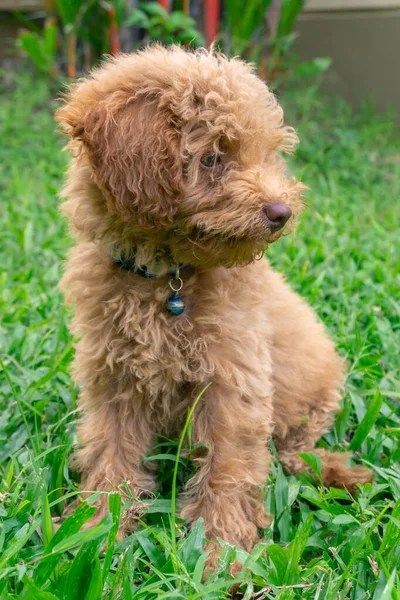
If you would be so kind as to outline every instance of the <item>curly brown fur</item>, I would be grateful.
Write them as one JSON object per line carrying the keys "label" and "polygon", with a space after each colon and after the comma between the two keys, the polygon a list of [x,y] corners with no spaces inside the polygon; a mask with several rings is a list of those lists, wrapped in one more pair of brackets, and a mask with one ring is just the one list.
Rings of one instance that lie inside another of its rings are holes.
{"label": "curly brown fur", "polygon": [[[71,139],[69,146],[73,155],[63,196],[67,199],[61,208],[70,219],[77,244],[71,253],[61,285],[67,300],[76,309],[71,331],[79,336],[74,364],[74,379],[81,384],[78,463],[84,490],[108,490],[127,479],[134,495],[155,486],[153,471],[145,468],[142,458],[152,447],[156,434],[177,435],[197,394],[212,381],[194,416],[192,438],[206,445],[207,453],[198,459],[199,469],[187,486],[180,513],[191,523],[202,515],[210,541],[218,536],[249,551],[259,538],[259,529],[268,525],[261,493],[270,467],[269,436],[273,436],[283,463],[292,474],[306,467],[297,452],[312,450],[319,437],[329,430],[339,405],[339,389],[343,380],[343,363],[312,311],[264,260],[256,261],[268,244],[277,240],[285,229],[273,230],[265,218],[265,208],[275,201],[290,207],[293,216],[288,225],[292,225],[302,206],[301,195],[304,186],[289,175],[280,152],[293,150],[298,138],[293,130],[283,125],[283,113],[274,96],[244,62],[206,51],[190,53],[176,47],[166,50],[156,45],[137,54],[112,58],[86,79],[72,86],[56,116]],[[320,451],[325,484],[353,488],[355,483],[370,480],[369,470],[344,466],[345,455]],[[193,265],[183,273],[185,312],[179,317],[167,314],[164,304],[170,294],[166,272],[171,262]],[[158,272],[158,277],[148,280],[118,268],[109,255],[127,255],[134,250],[137,264]],[[214,151],[221,162],[208,169],[200,160]],[[96,518],[105,511],[104,501]]]}

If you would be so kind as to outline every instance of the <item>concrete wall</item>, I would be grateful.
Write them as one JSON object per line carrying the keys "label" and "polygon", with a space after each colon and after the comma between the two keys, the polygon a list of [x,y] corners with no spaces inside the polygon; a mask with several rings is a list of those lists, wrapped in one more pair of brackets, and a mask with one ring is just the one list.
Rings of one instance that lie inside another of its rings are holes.
{"label": "concrete wall", "polygon": [[364,99],[375,99],[378,109],[394,108],[400,120],[400,0],[310,0],[306,6],[306,10],[300,17],[297,29],[299,37],[296,43],[296,49],[302,59],[309,59],[321,56],[330,56],[333,61],[330,71],[326,74],[325,90],[342,95],[356,107]]}

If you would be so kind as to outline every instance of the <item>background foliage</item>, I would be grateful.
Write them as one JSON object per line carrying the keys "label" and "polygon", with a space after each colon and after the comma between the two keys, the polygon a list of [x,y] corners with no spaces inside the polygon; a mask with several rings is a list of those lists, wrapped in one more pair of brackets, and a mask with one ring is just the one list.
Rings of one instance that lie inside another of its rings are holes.
{"label": "background foliage", "polygon": [[[49,3],[43,28],[33,27],[30,21],[24,19],[25,25],[31,29],[20,34],[18,42],[20,46],[41,73],[53,76],[68,75],[71,79],[86,71],[98,61],[105,54],[117,54],[121,49],[120,39],[121,35],[128,37],[126,51],[130,51],[150,41],[158,41],[162,43],[179,43],[196,47],[204,44],[204,39],[198,30],[195,22],[190,16],[179,10],[169,12],[157,2],[142,2],[136,7],[132,8],[127,0],[56,0]],[[136,28],[136,32],[131,31],[132,27]]]}
{"label": "background foliage", "polygon": [[[190,15],[189,2],[172,2],[174,9],[170,13],[157,2],[141,2],[133,9],[127,0],[48,0],[47,16],[43,28],[34,28],[25,17],[24,22],[32,30],[22,32],[19,37],[19,45],[41,73],[56,77],[67,74],[71,79],[83,73],[99,61],[103,54],[116,54],[121,50],[120,38],[124,39],[124,51],[131,51],[154,40],[164,44],[178,43],[190,47],[205,45],[205,40],[200,30],[202,21],[207,19],[208,3],[204,4],[201,18],[197,24]],[[259,75],[275,87],[282,84],[288,74],[309,78],[325,71],[330,65],[329,58],[318,58],[301,64],[291,50],[296,37],[294,29],[298,17],[304,5],[304,0],[249,0],[244,6],[242,0],[227,0],[224,4],[223,15],[219,33],[214,41],[227,54],[238,55],[258,65]]]}
{"label": "background foliage", "polygon": [[296,37],[295,28],[296,22],[305,4],[305,0],[250,0],[246,4],[246,10],[243,12],[243,2],[239,0],[230,0],[225,3],[225,17],[221,38],[225,52],[232,55],[240,55],[249,61],[257,64],[259,76],[268,81],[270,86],[275,88],[282,84],[288,75],[307,78],[325,72],[331,62],[329,58],[318,58],[304,63],[300,63],[297,56],[292,52],[292,47]]}

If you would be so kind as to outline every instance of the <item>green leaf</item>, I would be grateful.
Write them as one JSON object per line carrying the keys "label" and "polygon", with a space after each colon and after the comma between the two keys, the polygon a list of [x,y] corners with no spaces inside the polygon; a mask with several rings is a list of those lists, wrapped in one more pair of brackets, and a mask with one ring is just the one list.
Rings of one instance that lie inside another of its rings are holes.
{"label": "green leaf", "polygon": [[130,583],[128,579],[129,578],[125,578],[123,584],[123,600],[133,600],[133,597]]}
{"label": "green leaf", "polygon": [[372,399],[362,420],[356,430],[349,446],[349,450],[355,451],[359,449],[374,425],[379,415],[383,401],[383,396],[378,390]]}
{"label": "green leaf", "polygon": [[125,26],[135,26],[144,29],[148,29],[150,24],[150,20],[144,11],[134,8],[133,8],[124,23]]}
{"label": "green leaf", "polygon": [[288,506],[292,506],[293,504],[297,498],[300,490],[301,485],[300,481],[295,480],[297,481],[289,481],[288,484]]}
{"label": "green leaf", "polygon": [[75,534],[56,544],[53,549],[53,553],[58,553],[73,549],[77,546],[94,540],[101,539],[108,533],[112,525],[112,519],[111,515],[107,515],[98,525],[94,527]]}
{"label": "green leaf", "polygon": [[65,587],[65,597],[71,600],[80,600],[85,597],[89,590],[89,584],[92,580],[94,571],[97,571],[97,573],[92,592],[95,593],[98,588],[102,589],[102,581],[100,567],[97,570],[96,556],[104,545],[108,534],[112,526],[112,515],[108,514],[102,519],[97,528],[97,535],[82,545],[75,558],[69,571],[67,583]]}
{"label": "green leaf", "polygon": [[70,444],[67,444],[60,447],[53,453],[51,467],[51,476],[49,485],[49,489],[53,491],[49,494],[51,501],[51,505],[56,512],[60,515],[63,513],[64,508],[62,500],[63,494],[63,473],[67,458],[67,454]]}
{"label": "green leaf", "polygon": [[236,555],[236,550],[234,546],[217,537],[217,540],[220,545],[222,549],[218,556],[218,560],[214,575],[215,576],[221,576],[226,577],[229,571],[230,566],[234,559]]}
{"label": "green leaf", "polygon": [[206,561],[211,552],[212,551],[208,551],[204,553],[203,553],[199,558],[194,569],[192,578],[194,582],[197,586],[201,585],[201,583],[203,579],[203,577],[205,566]]}
{"label": "green leaf", "polygon": [[195,21],[184,13],[180,11],[175,11],[170,13],[167,20],[165,24],[170,30],[179,29],[183,30],[195,26]]}
{"label": "green leaf", "polygon": [[[393,509],[391,517],[386,525],[381,543],[379,548],[378,553],[381,558],[384,557],[390,568],[395,565],[394,563],[396,559],[395,553],[397,548],[400,546],[400,528],[397,524],[396,521],[400,520],[400,499],[399,499]],[[393,560],[393,565],[391,564]]]}
{"label": "green leaf", "polygon": [[5,474],[3,478],[3,480],[5,484],[2,488],[3,492],[9,491],[8,490],[11,484],[13,477],[15,465],[14,459],[12,457],[9,462],[9,465]]}
{"label": "green leaf", "polygon": [[281,465],[278,462],[277,469],[277,475],[275,485],[275,490],[276,520],[279,531],[280,532],[282,541],[289,541],[290,537],[291,523],[291,517],[289,508],[288,497],[289,490],[288,487],[288,481],[283,472]]}
{"label": "green leaf", "polygon": [[191,44],[197,47],[205,45],[205,40],[201,34],[197,30],[193,29],[189,29],[179,34],[175,34],[182,43],[186,42]]}
{"label": "green leaf", "polygon": [[246,10],[241,12],[241,16],[238,22],[240,25],[240,35],[247,41],[251,39],[255,31],[264,20],[266,11],[272,0],[249,0],[246,4]]}
{"label": "green leaf", "polygon": [[56,51],[57,43],[57,25],[53,22],[47,22],[44,30],[43,39],[43,48],[48,57],[52,59],[52,63],[54,60]]}
{"label": "green leaf", "polygon": [[103,580],[105,581],[106,578],[111,565],[113,555],[114,547],[115,540],[117,535],[119,526],[121,514],[121,498],[120,494],[115,492],[109,495],[108,502],[110,514],[112,515],[112,519],[113,523],[108,536],[107,545],[106,555],[104,560],[103,571]]}
{"label": "green leaf", "polygon": [[394,587],[396,575],[396,569],[394,569],[391,574],[389,579],[382,593],[382,594],[379,595],[379,599],[374,596],[374,600],[391,600],[392,598],[392,592]]}
{"label": "green leaf", "polygon": [[332,521],[333,524],[340,525],[353,524],[357,524],[358,522],[355,518],[348,514],[342,514],[335,516]]}
{"label": "green leaf", "polygon": [[202,555],[205,541],[205,536],[204,519],[200,517],[193,527],[182,548],[181,557],[183,563],[190,574],[193,571],[201,555]]}
{"label": "green leaf", "polygon": [[157,2],[151,2],[147,3],[139,3],[139,8],[151,16],[156,16],[160,17],[164,20],[168,19],[169,15],[168,11],[164,8]]}
{"label": "green leaf", "polygon": [[171,513],[171,499],[157,499],[155,500],[143,501],[143,508],[146,514],[161,513]]}
{"label": "green leaf", "polygon": [[319,74],[327,71],[332,63],[332,59],[325,57],[319,57],[321,58],[316,58],[310,61],[304,62],[296,66],[294,71],[296,76],[305,78],[314,77]]}
{"label": "green leaf", "polygon": [[291,585],[297,583],[296,578],[299,567],[299,562],[309,537],[311,526],[314,517],[311,513],[307,518],[304,524],[302,524],[298,527],[295,538],[290,544],[287,550],[289,557],[288,564],[286,570],[284,583],[287,585]]}
{"label": "green leaf", "polygon": [[102,597],[103,583],[100,562],[97,556],[94,559],[93,566],[90,579],[89,587],[87,592],[85,596],[85,600],[101,600]]}
{"label": "green leaf", "polygon": [[294,26],[295,22],[297,18],[304,6],[305,0],[283,0],[281,7],[281,11],[279,24],[278,29],[278,37],[282,37],[288,35],[292,30]]}
{"label": "green leaf", "polygon": [[[242,564],[244,569],[249,571],[254,574],[267,580],[269,576],[268,570],[266,568],[263,563],[259,560],[262,554],[266,552],[269,546],[265,543],[257,543],[253,549]],[[240,557],[238,551],[238,559]]]}
{"label": "green leaf", "polygon": [[31,524],[27,523],[20,529],[16,532],[12,541],[6,548],[0,558],[0,569],[6,567],[9,562],[23,547],[32,535],[37,528],[39,523],[37,519],[35,519]]}
{"label": "green leaf", "polygon": [[[67,539],[70,540],[73,535],[77,533],[86,522],[95,514],[96,510],[94,507],[89,507],[86,503],[82,503],[76,508],[75,512],[66,519],[54,535],[46,549],[47,554],[54,552],[54,549],[57,544],[61,543]],[[59,553],[44,557],[41,561],[37,569],[35,577],[35,581],[39,586],[44,584],[56,567],[62,556],[62,549]]]}
{"label": "green leaf", "polygon": [[57,9],[60,15],[64,25],[70,25],[74,24],[77,20],[78,16],[83,4],[81,0],[56,0]]}
{"label": "green leaf", "polygon": [[275,572],[271,571],[273,577],[270,581],[276,585],[282,585],[285,580],[285,574],[288,566],[289,556],[288,552],[286,551],[280,546],[276,544],[272,544],[267,547],[267,552],[270,559],[273,564]]}
{"label": "green leaf", "polygon": [[5,530],[4,526],[1,526],[0,529],[0,553],[3,551],[5,539]]}
{"label": "green leaf", "polygon": [[18,40],[19,44],[23,49],[31,58],[38,69],[43,72],[48,72],[52,66],[50,57],[46,53],[44,49],[42,41],[37,34],[30,32],[24,32],[19,35]]}
{"label": "green leaf", "polygon": [[303,453],[298,453],[298,455],[311,469],[317,476],[320,481],[322,481],[322,464],[321,457],[317,454],[313,452],[305,452]]}
{"label": "green leaf", "polygon": [[340,576],[335,583],[332,592],[332,597],[335,598],[344,581],[348,578],[350,572],[354,565],[358,560],[364,548],[369,542],[371,536],[377,525],[381,522],[383,517],[390,507],[390,504],[387,504],[374,519],[367,531],[364,531],[360,541],[354,548],[350,559],[347,563]]}
{"label": "green leaf", "polygon": [[22,600],[59,600],[59,598],[53,594],[49,592],[44,591],[34,585],[33,580],[28,578],[24,578],[23,582],[25,586],[23,591],[19,597]]}
{"label": "green leaf", "polygon": [[[168,460],[171,461],[175,463],[176,461],[176,456],[171,454],[163,453],[154,455],[150,456],[147,456],[141,459],[145,462],[148,461],[164,460]],[[180,464],[185,465],[185,463],[180,457],[179,460]]]}
{"label": "green leaf", "polygon": [[233,54],[242,54],[248,47],[256,31],[262,27],[265,20],[265,13],[272,0],[248,0],[246,3],[246,10],[243,10],[243,2],[240,0],[230,0],[226,5],[226,12],[229,32],[231,37],[232,48]]}
{"label": "green leaf", "polygon": [[276,596],[277,600],[293,600],[294,598],[294,590],[292,589],[283,589],[279,591],[278,596]]}
{"label": "green leaf", "polygon": [[43,481],[42,490],[42,500],[41,504],[42,508],[41,515],[41,522],[42,532],[45,550],[49,544],[54,534],[53,522],[52,522],[47,491],[47,490]]}
{"label": "green leaf", "polygon": [[150,561],[157,569],[161,569],[165,563],[165,557],[161,550],[149,539],[150,531],[140,531],[135,533],[135,537],[144,551],[146,555]]}

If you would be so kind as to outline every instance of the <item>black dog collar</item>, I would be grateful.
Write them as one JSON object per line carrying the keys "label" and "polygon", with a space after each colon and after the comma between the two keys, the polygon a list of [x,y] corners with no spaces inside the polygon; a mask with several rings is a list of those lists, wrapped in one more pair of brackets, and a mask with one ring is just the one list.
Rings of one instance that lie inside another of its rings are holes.
{"label": "black dog collar", "polygon": [[[177,316],[183,313],[185,309],[185,304],[179,294],[183,286],[183,282],[180,276],[180,269],[192,267],[188,264],[176,264],[168,269],[166,273],[167,274],[172,276],[169,282],[169,286],[173,292],[173,295],[166,301],[166,309],[172,316]],[[124,257],[118,258],[112,255],[111,256],[112,261],[121,269],[144,278],[153,278],[158,276],[158,273],[149,272],[146,265],[138,267],[135,261],[135,255],[133,254],[128,257]]]}
{"label": "black dog collar", "polygon": [[[121,269],[145,278],[151,278],[159,276],[158,273],[156,273],[149,271],[146,265],[137,266],[135,260],[135,255],[131,255],[128,257],[124,257],[118,258],[112,255],[111,256],[112,261]],[[185,268],[189,268],[192,266],[189,264],[181,263],[177,265],[171,265],[165,274],[171,275],[175,275],[177,271]]]}

